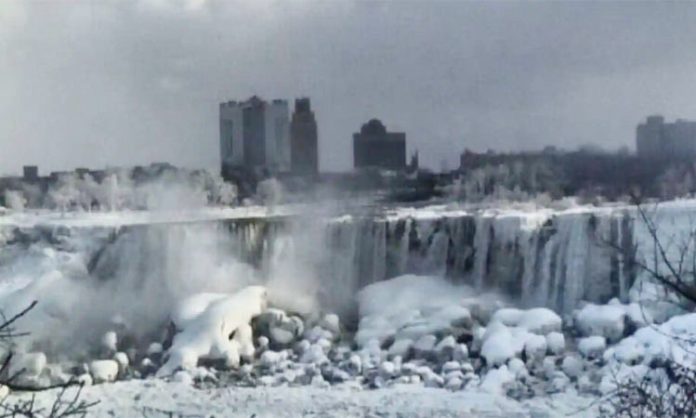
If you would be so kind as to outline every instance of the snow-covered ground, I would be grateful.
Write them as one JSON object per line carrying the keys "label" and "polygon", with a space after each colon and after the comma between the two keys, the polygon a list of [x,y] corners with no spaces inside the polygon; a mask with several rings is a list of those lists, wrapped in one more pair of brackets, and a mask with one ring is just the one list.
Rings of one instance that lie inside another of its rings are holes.
{"label": "snow-covered ground", "polygon": [[[358,390],[348,387],[319,388],[307,387],[300,388],[274,387],[241,388],[235,387],[201,390],[186,384],[154,380],[130,381],[84,388],[82,399],[87,402],[99,401],[97,405],[90,410],[89,417],[100,418],[145,416],[152,417],[182,416],[189,417],[266,417],[270,418],[293,417],[441,417],[477,417],[498,418],[533,417],[538,418],[572,416],[581,418],[597,416],[596,407],[592,406],[594,399],[566,393],[520,402],[498,395],[482,392],[450,392],[440,389],[406,386],[374,390]],[[39,393],[38,402],[47,406],[52,402],[58,391],[53,391]]]}

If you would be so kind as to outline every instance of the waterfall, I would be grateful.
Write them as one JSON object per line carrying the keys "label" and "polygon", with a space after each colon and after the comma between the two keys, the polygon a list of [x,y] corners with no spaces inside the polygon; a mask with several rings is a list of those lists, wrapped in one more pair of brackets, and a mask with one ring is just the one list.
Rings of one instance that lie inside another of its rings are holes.
{"label": "waterfall", "polygon": [[[224,219],[193,222],[130,225],[115,227],[2,227],[3,244],[0,248],[0,260],[15,260],[19,246],[35,254],[38,242],[59,252],[78,253],[87,266],[85,274],[103,282],[118,281],[123,289],[138,291],[160,287],[161,297],[180,296],[188,292],[226,290],[230,283],[263,282],[308,298],[316,298],[326,307],[344,313],[354,312],[353,295],[368,284],[409,273],[440,276],[483,290],[494,290],[514,297],[522,306],[546,306],[561,312],[571,311],[581,300],[602,303],[614,297],[626,300],[638,273],[634,262],[639,244],[644,249],[649,247],[649,237],[630,208],[604,208],[558,212],[547,210],[532,212],[458,212],[422,215],[418,211],[392,215],[381,213],[337,217],[303,217]],[[673,219],[690,216],[692,211],[667,207],[660,218],[669,231],[677,230],[684,223]],[[9,276],[13,266],[0,268],[0,276]]]}

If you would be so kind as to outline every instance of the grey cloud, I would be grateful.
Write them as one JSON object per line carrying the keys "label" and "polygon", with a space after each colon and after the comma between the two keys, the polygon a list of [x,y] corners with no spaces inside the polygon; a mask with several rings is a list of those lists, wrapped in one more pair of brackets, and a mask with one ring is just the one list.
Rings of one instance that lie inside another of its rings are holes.
{"label": "grey cloud", "polygon": [[22,163],[37,163],[47,169],[165,161],[188,166],[214,168],[217,164],[217,102],[230,98],[311,96],[319,121],[321,166],[325,169],[347,169],[351,162],[350,134],[371,116],[381,117],[388,127],[407,131],[410,151],[418,148],[427,164],[437,169],[444,158],[453,166],[457,153],[464,148],[528,149],[550,144],[571,147],[588,142],[614,147],[632,144],[634,126],[646,113],[663,112],[669,117],[696,117],[696,102],[692,101],[696,70],[696,3],[569,2],[455,2],[395,1],[383,3],[324,1],[284,2],[173,1],[11,2],[0,14],[0,46],[10,57],[0,61],[0,172],[17,171]]}

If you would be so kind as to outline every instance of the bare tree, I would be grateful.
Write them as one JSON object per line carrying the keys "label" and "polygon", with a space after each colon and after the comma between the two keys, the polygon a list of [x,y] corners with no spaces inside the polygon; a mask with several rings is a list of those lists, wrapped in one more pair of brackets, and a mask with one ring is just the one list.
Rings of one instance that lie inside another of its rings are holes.
{"label": "bare tree", "polygon": [[[601,410],[601,416],[609,418],[651,418],[655,417],[686,418],[696,417],[696,370],[693,365],[679,363],[668,357],[649,361],[646,372],[638,376],[620,378],[615,375],[613,380],[617,388],[605,396]],[[657,224],[640,203],[639,199],[635,199],[637,215],[637,220],[645,227],[652,245],[652,256],[650,260],[641,260],[636,256],[632,261],[645,273],[648,279],[663,287],[667,293],[676,299],[675,303],[686,312],[693,311],[696,306],[696,230],[693,226],[679,235],[666,238],[660,235]],[[696,341],[690,337],[664,334],[687,352],[695,355]],[[663,332],[656,326],[651,324],[659,332]]]}
{"label": "bare tree", "polygon": [[26,308],[17,314],[8,318],[0,311],[0,345],[5,345],[10,348],[1,363],[0,368],[0,387],[7,387],[10,391],[29,392],[35,392],[53,389],[60,389],[50,408],[41,407],[36,402],[36,397],[35,393],[28,399],[9,402],[7,397],[0,398],[0,418],[49,418],[86,417],[88,410],[98,402],[89,403],[80,399],[83,385],[74,380],[61,384],[40,387],[18,384],[18,379],[26,371],[22,369],[10,375],[10,367],[14,354],[11,348],[13,339],[28,335],[28,333],[19,331],[14,327],[18,320],[23,317],[37,305],[37,301],[34,301]]}

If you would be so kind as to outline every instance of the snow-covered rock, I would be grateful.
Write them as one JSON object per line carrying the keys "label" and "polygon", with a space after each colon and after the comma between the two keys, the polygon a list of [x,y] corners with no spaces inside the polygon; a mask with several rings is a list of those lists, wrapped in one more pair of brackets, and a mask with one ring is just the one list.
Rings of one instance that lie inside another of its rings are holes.
{"label": "snow-covered rock", "polygon": [[457,341],[453,336],[449,335],[444,338],[435,346],[435,350],[437,357],[441,362],[451,360],[453,357],[454,352],[457,345]]}
{"label": "snow-covered rock", "polygon": [[162,353],[163,351],[163,345],[157,342],[152,342],[148,347],[147,352],[146,350],[147,355],[157,355]]}
{"label": "snow-covered rock", "polygon": [[592,359],[598,358],[602,357],[603,354],[606,349],[606,341],[605,337],[601,336],[590,336],[578,340],[578,350],[584,357]]}
{"label": "snow-covered rock", "polygon": [[111,352],[117,352],[117,333],[114,331],[107,331],[102,337],[101,343],[103,348]]}
{"label": "snow-covered rock", "polygon": [[413,346],[414,355],[419,358],[429,358],[435,354],[435,346],[438,339],[433,335],[424,335],[416,341]]}
{"label": "snow-covered rock", "polygon": [[400,339],[395,341],[394,341],[388,350],[389,357],[400,356],[404,358],[408,356],[413,345],[413,341],[409,339]]}
{"label": "snow-covered rock", "polygon": [[605,305],[588,304],[575,313],[575,325],[583,336],[602,336],[611,342],[615,342],[623,338],[627,315],[625,306],[619,304]]}
{"label": "snow-covered rock", "polygon": [[95,383],[114,382],[118,376],[119,370],[119,363],[115,360],[94,360],[89,365],[89,369]]}
{"label": "snow-covered rock", "polygon": [[277,365],[281,362],[287,359],[287,351],[280,351],[280,352],[268,350],[262,353],[259,359],[259,365],[266,367],[273,367]]}
{"label": "snow-covered rock", "polygon": [[505,394],[507,386],[513,382],[514,382],[515,378],[514,374],[510,372],[507,366],[504,365],[497,368],[493,368],[488,371],[480,383],[480,388],[484,391],[499,394]]}
{"label": "snow-covered rock", "polygon": [[448,361],[442,365],[442,374],[446,374],[453,371],[461,371],[462,366],[461,365],[458,361]]}
{"label": "snow-covered rock", "polygon": [[607,349],[604,355],[604,360],[608,362],[617,362],[630,365],[637,364],[648,364],[654,360],[669,360],[674,361],[683,366],[696,367],[696,314],[692,313],[673,317],[666,322],[657,326],[646,326],[639,329],[632,335],[623,339],[616,345]]}
{"label": "snow-covered rock", "polygon": [[562,363],[561,368],[566,375],[572,379],[578,378],[583,371],[584,365],[582,359],[576,355],[569,355],[564,358]]}
{"label": "snow-covered rock", "polygon": [[520,355],[524,348],[526,336],[524,331],[511,329],[498,322],[493,322],[487,329],[481,349],[481,355],[489,366],[496,366],[505,364],[509,359]]}
{"label": "snow-covered rock", "polygon": [[340,330],[340,320],[337,314],[330,313],[323,316],[321,320],[319,325],[323,328],[329,331],[335,335],[339,335],[341,331]]}
{"label": "snow-covered rock", "polygon": [[565,338],[563,334],[559,332],[552,332],[546,336],[546,340],[548,349],[552,354],[559,355],[563,353],[566,349],[566,345]]}
{"label": "snow-covered rock", "polygon": [[457,344],[457,345],[454,349],[452,356],[452,359],[460,362],[468,359],[469,357],[469,353],[468,348],[466,344]]}
{"label": "snow-covered rock", "polygon": [[130,362],[129,358],[127,354],[122,352],[119,352],[115,354],[113,359],[118,363],[120,372],[123,373],[128,367]]}
{"label": "snow-covered rock", "polygon": [[547,337],[542,336],[537,334],[529,334],[525,340],[524,345],[524,352],[526,357],[528,361],[537,362],[543,360],[547,352],[548,346]]}
{"label": "snow-covered rock", "polygon": [[[197,316],[188,318],[183,322],[185,326],[180,333],[175,336],[171,347],[167,353],[168,357],[167,362],[156,372],[160,376],[170,375],[179,368],[186,369],[195,368],[200,358],[222,359],[227,367],[235,367],[239,365],[240,359],[240,350],[245,351],[254,345],[249,332],[234,332],[249,327],[251,320],[265,311],[267,304],[266,288],[259,286],[249,286],[235,293],[223,298],[219,298],[205,307],[203,311]],[[234,333],[233,339],[228,337]]]}
{"label": "snow-covered rock", "polygon": [[562,320],[559,315],[547,308],[536,308],[524,310],[513,308],[504,308],[495,312],[490,321],[497,321],[509,327],[519,327],[536,334],[545,335],[551,332],[560,332],[562,325]]}
{"label": "snow-covered rock", "polygon": [[41,352],[33,352],[29,353],[17,353],[12,358],[8,370],[8,376],[17,376],[21,380],[34,378],[39,376],[44,370],[47,364],[47,359],[45,354]]}

